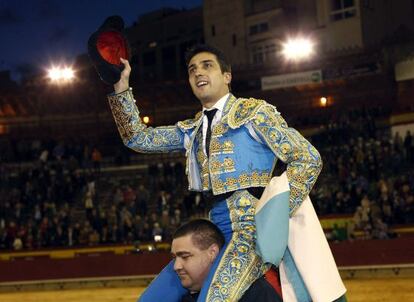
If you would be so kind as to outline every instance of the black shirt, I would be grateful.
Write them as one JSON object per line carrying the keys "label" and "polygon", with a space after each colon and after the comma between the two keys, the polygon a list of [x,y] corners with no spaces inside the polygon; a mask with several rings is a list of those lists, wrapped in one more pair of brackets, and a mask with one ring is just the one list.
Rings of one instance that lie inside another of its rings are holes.
{"label": "black shirt", "polygon": [[[244,294],[238,302],[283,302],[282,298],[279,295],[276,291],[266,280],[264,276],[254,282]],[[195,293],[191,294],[189,293],[183,297],[181,302],[196,302],[198,297],[199,293]]]}

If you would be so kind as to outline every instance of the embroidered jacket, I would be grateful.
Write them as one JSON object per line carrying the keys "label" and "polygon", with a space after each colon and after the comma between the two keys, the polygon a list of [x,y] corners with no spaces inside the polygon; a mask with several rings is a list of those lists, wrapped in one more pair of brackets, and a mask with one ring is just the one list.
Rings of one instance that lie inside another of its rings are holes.
{"label": "embroidered jacket", "polygon": [[[194,118],[179,122],[173,126],[151,128],[142,123],[139,114],[131,89],[121,93],[108,96],[109,102],[119,131],[125,145],[138,152],[157,152],[186,151],[187,162],[186,169],[188,177],[190,190],[200,191],[211,190],[215,195],[255,186],[264,187],[270,180],[272,172],[278,158],[287,164],[287,174],[291,191],[290,196],[290,211],[292,215],[309,193],[317,178],[322,168],[322,162],[318,152],[298,131],[289,127],[275,107],[262,100],[252,98],[248,99],[231,96],[224,107],[221,121],[212,128],[209,157],[204,156],[200,127],[202,123],[202,112],[197,113]],[[256,134],[254,139],[252,132]]]}

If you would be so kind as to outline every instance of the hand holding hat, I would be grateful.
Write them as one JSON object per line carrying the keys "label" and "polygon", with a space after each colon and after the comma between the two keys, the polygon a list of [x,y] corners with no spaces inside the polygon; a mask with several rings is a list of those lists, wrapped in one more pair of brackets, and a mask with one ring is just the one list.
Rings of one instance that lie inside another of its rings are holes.
{"label": "hand holding hat", "polygon": [[[119,82],[121,78],[121,74],[125,68],[124,63],[121,59],[129,60],[131,55],[130,47],[127,39],[124,33],[124,22],[122,18],[118,16],[112,16],[107,18],[100,28],[92,34],[88,41],[88,53],[101,79],[106,83],[112,85]],[[127,72],[129,79],[130,68],[128,63],[129,71]]]}
{"label": "hand holding hat", "polygon": [[122,71],[120,75],[120,79],[116,84],[115,82],[114,87],[115,93],[119,93],[124,91],[128,89],[129,87],[129,78],[131,70],[131,67],[128,61],[122,58],[120,60],[123,65],[124,65],[124,69]]}

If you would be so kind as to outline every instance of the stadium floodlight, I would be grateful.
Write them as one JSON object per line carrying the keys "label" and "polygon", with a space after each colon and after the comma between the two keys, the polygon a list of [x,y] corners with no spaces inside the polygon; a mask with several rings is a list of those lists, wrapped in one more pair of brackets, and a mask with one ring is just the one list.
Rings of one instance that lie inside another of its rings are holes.
{"label": "stadium floodlight", "polygon": [[324,107],[327,105],[327,98],[325,97],[321,97],[320,100],[320,104],[323,108]]}
{"label": "stadium floodlight", "polygon": [[57,81],[60,77],[60,70],[57,68],[56,67],[52,67],[52,68],[48,70],[48,74],[49,78],[53,81]]}
{"label": "stadium floodlight", "polygon": [[63,79],[68,81],[73,79],[74,77],[74,71],[70,68],[67,67],[62,70],[62,77]]}
{"label": "stadium floodlight", "polygon": [[75,76],[75,74],[74,70],[70,67],[59,67],[53,66],[55,67],[51,67],[48,71],[48,76],[51,81],[58,84],[63,83],[69,82],[73,80]]}
{"label": "stadium floodlight", "polygon": [[143,118],[143,122],[146,124],[148,124],[150,120],[149,116],[144,116]]}
{"label": "stadium floodlight", "polygon": [[311,57],[314,52],[314,44],[310,39],[304,38],[296,38],[294,39],[289,39],[284,43],[282,45],[282,53],[285,58],[285,59],[295,61],[303,60],[308,58]]}

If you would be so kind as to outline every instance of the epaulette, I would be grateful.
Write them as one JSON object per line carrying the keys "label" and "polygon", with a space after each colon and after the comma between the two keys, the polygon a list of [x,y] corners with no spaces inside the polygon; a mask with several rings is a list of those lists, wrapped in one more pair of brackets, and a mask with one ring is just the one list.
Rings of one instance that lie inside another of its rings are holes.
{"label": "epaulette", "polygon": [[263,100],[252,98],[247,99],[245,98],[239,98],[233,105],[228,114],[228,124],[230,128],[235,129],[246,123],[252,119],[261,106],[262,105],[267,103]]}
{"label": "epaulette", "polygon": [[177,124],[177,125],[180,129],[184,131],[187,130],[191,129],[195,127],[202,116],[202,111],[199,111],[195,116],[193,119],[188,119],[183,121],[179,121]]}

